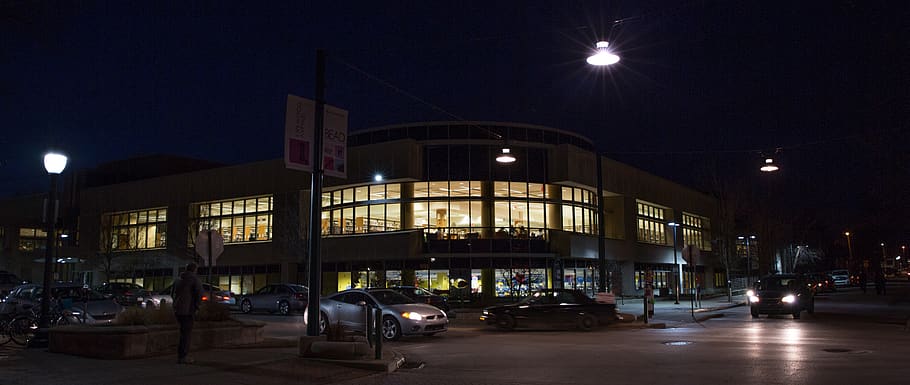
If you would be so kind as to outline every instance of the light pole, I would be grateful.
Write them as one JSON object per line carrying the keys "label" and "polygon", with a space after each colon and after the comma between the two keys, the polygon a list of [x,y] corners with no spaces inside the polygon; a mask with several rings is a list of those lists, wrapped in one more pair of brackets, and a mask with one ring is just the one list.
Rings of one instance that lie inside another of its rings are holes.
{"label": "light pole", "polygon": [[57,192],[57,177],[66,168],[67,156],[58,153],[50,152],[44,156],[44,165],[47,172],[50,176],[50,189],[45,211],[46,230],[47,234],[45,253],[43,285],[40,310],[39,329],[34,340],[34,346],[46,346],[48,342],[48,329],[50,325],[49,315],[51,296],[52,268],[54,251],[56,244]]}
{"label": "light pole", "polygon": [[880,243],[882,254],[881,265],[884,266],[886,262],[886,254],[885,243],[883,242],[881,243]]}
{"label": "light pole", "polygon": [[748,236],[738,236],[737,238],[745,241],[747,252],[747,287],[750,287],[752,282],[751,281],[752,271],[751,260],[750,239],[754,239],[757,237],[754,235],[750,235]]}
{"label": "light pole", "polygon": [[849,259],[847,264],[848,268],[853,262],[853,256],[851,238],[851,233],[848,231],[843,234],[846,236],[848,248],[848,257]]}
{"label": "light pole", "polygon": [[675,291],[676,292],[674,304],[679,304],[679,299],[681,288],[681,282],[682,278],[681,265],[679,265],[677,257],[677,228],[679,224],[675,222],[669,222],[668,224],[673,230],[673,250],[674,266],[677,273],[677,279]]}
{"label": "light pole", "polygon": [[429,260],[427,267],[427,274],[428,272],[427,281],[427,291],[430,292],[431,290],[430,286],[431,268],[431,264],[436,261],[435,257],[431,257]]}

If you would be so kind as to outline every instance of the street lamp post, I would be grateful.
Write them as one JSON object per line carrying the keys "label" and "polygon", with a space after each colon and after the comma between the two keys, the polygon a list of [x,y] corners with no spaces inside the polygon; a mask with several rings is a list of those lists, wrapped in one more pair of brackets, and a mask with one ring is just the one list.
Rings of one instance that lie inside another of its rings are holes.
{"label": "street lamp post", "polygon": [[675,270],[677,270],[677,276],[675,292],[676,292],[674,304],[679,304],[679,300],[681,288],[681,282],[682,278],[681,265],[679,265],[677,257],[677,228],[680,224],[673,222],[669,222],[668,224],[673,230],[673,255]]}
{"label": "street lamp post", "polygon": [[848,249],[848,255],[849,259],[847,264],[848,268],[853,262],[853,256],[851,238],[851,233],[848,231],[843,234],[846,236]]}
{"label": "street lamp post", "polygon": [[880,243],[882,253],[881,266],[884,266],[886,262],[886,254],[885,243],[881,242],[883,243]]}
{"label": "street lamp post", "polygon": [[430,292],[431,290],[430,280],[431,274],[431,264],[436,261],[435,257],[431,257],[427,265],[427,274],[428,272],[427,281],[427,291]]}
{"label": "street lamp post", "polygon": [[40,310],[39,329],[34,340],[34,346],[46,346],[48,342],[48,329],[50,325],[49,313],[50,307],[53,258],[56,240],[57,196],[57,177],[66,168],[67,156],[58,153],[50,152],[44,156],[44,165],[47,172],[50,176],[50,189],[45,211],[46,230],[47,234],[45,253],[43,285]]}

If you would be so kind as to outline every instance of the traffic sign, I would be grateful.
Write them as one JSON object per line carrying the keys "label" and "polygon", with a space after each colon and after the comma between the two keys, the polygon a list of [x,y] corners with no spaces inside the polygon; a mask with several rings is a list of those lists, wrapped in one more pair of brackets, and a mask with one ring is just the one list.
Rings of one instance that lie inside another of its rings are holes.
{"label": "traffic sign", "polygon": [[697,262],[700,257],[700,250],[697,246],[689,244],[685,246],[682,250],[682,256],[685,261],[689,264],[697,264]]}
{"label": "traffic sign", "polygon": [[224,251],[224,244],[222,236],[218,231],[212,230],[206,230],[199,233],[195,240],[195,250],[202,258],[203,264],[210,264],[211,266],[215,266],[217,259]]}

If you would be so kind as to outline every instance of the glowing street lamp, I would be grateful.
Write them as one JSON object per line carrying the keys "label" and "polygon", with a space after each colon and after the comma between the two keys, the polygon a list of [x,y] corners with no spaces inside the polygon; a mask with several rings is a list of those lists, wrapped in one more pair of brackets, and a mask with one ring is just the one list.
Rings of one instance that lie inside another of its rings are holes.
{"label": "glowing street lamp", "polygon": [[779,170],[778,166],[773,164],[773,159],[771,158],[765,158],[765,164],[759,169],[763,172],[773,172]]}
{"label": "glowing street lamp", "polygon": [[609,43],[605,41],[600,41],[596,43],[596,53],[590,56],[586,59],[587,63],[597,66],[602,66],[611,65],[619,62],[620,57],[611,52],[608,48]]}
{"label": "glowing street lamp", "polygon": [[45,253],[43,287],[40,310],[39,329],[33,341],[34,346],[45,346],[48,342],[48,329],[50,325],[49,313],[50,309],[53,255],[56,244],[57,190],[57,178],[65,169],[67,162],[67,157],[59,153],[49,152],[44,157],[44,166],[50,177],[50,186],[45,219],[47,228],[47,235]]}

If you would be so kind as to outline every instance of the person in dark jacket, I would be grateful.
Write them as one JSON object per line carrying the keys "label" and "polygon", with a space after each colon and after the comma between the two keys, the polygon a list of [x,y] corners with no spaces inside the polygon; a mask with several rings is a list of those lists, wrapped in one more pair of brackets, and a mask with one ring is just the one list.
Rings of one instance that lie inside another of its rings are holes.
{"label": "person in dark jacket", "polygon": [[175,285],[173,308],[179,325],[180,336],[178,346],[178,364],[190,364],[194,362],[188,355],[191,339],[194,317],[200,305],[203,289],[201,281],[196,275],[197,266],[194,262],[186,265],[186,271],[182,272]]}

